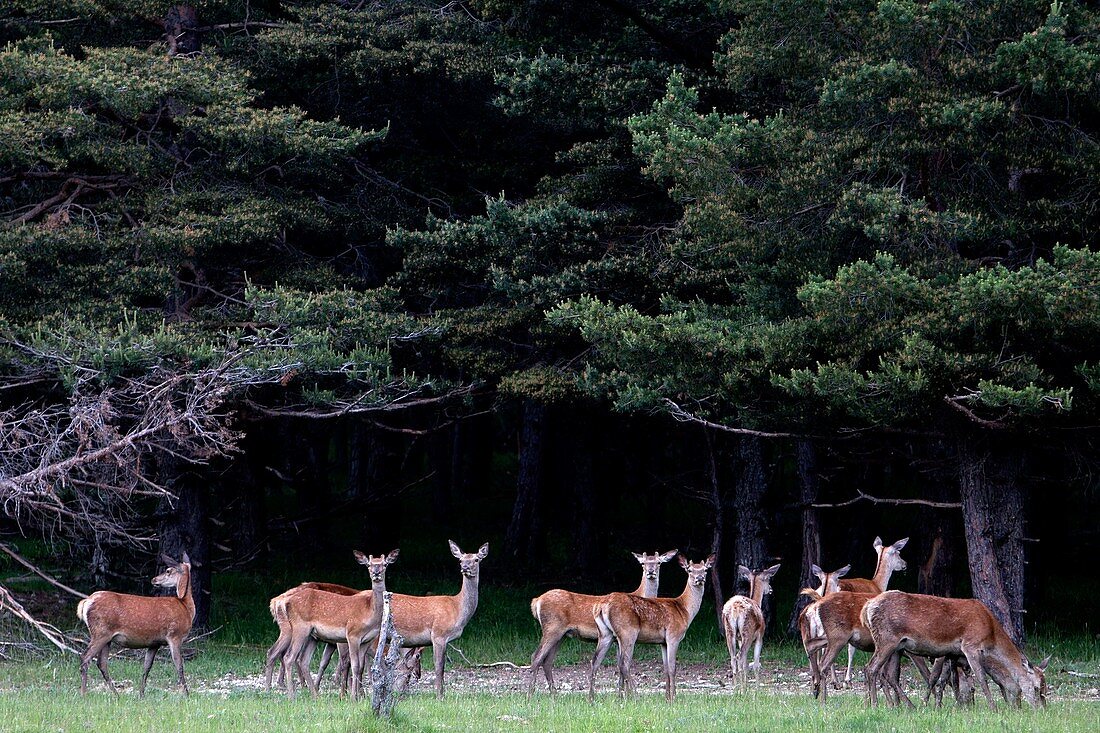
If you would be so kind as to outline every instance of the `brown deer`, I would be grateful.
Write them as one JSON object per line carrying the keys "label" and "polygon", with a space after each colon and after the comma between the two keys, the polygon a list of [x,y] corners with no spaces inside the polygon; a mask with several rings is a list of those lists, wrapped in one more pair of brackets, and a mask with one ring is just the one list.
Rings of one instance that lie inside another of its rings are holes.
{"label": "brown deer", "polygon": [[661,645],[667,698],[671,703],[675,697],[676,656],[678,647],[701,606],[707,573],[714,563],[715,554],[700,563],[691,562],[681,554],[677,559],[688,575],[684,591],[677,598],[647,598],[625,593],[613,593],[593,606],[593,615],[599,630],[597,648],[589,672],[589,700],[594,698],[595,674],[609,647],[613,635],[618,644],[619,694],[633,693],[635,686],[631,670],[634,646],[637,642]]}
{"label": "brown deer", "polygon": [[[804,614],[805,625],[802,629],[803,643],[810,663],[813,688],[821,702],[825,702],[827,697],[826,673],[841,650],[847,645],[868,653],[875,649],[871,633],[861,620],[861,611],[868,602],[879,595],[875,593],[856,593],[841,591],[830,595],[808,606]],[[913,658],[914,663],[927,683],[930,679],[928,667],[923,659]],[[900,674],[900,667],[891,666],[889,670],[894,677]]]}
{"label": "brown deer", "polygon": [[[297,666],[300,679],[305,680],[313,695],[319,690],[307,667],[307,649],[311,654],[314,640],[335,644],[347,643],[351,670],[352,698],[358,698],[365,661],[363,644],[374,639],[378,634],[381,618],[386,568],[396,560],[400,550],[395,549],[385,556],[374,557],[355,551],[354,555],[359,563],[367,566],[372,583],[372,589],[346,596],[309,588],[299,590],[293,593],[281,605],[275,604],[275,612],[290,625],[291,633],[290,649],[287,653],[287,665],[292,669]],[[291,698],[296,695],[294,676],[289,670],[286,676],[286,685]]]}
{"label": "brown deer", "polygon": [[723,628],[729,653],[734,682],[747,687],[747,660],[749,646],[754,646],[754,659],[753,666],[756,671],[756,681],[759,682],[760,672],[760,656],[765,628],[765,621],[761,608],[763,596],[772,592],[770,581],[781,566],[777,564],[769,568],[759,571],[751,571],[744,565],[738,565],[739,576],[749,581],[749,596],[735,595],[724,604],[722,611]]}
{"label": "brown deer", "polygon": [[394,593],[391,598],[391,610],[396,631],[404,638],[403,647],[410,648],[432,646],[435,672],[435,689],[438,698],[443,699],[445,656],[448,643],[459,637],[477,609],[480,562],[488,555],[488,543],[483,544],[475,554],[463,553],[456,543],[448,540],[451,553],[460,561],[462,584],[457,596],[411,596]]}
{"label": "brown deer", "polygon": [[1032,665],[1012,641],[992,614],[980,601],[973,599],[957,599],[890,591],[869,600],[861,612],[864,625],[870,630],[876,650],[867,668],[868,697],[872,706],[877,705],[877,682],[881,679],[893,687],[896,694],[911,705],[903,690],[883,672],[901,651],[929,657],[965,657],[991,708],[996,708],[988,683],[987,674],[1001,687],[1007,701],[1019,706],[1021,698],[1031,706],[1045,706],[1047,689],[1044,673],[1049,658],[1038,665]]}
{"label": "brown deer", "polygon": [[[279,628],[279,637],[266,654],[265,671],[265,690],[270,692],[274,666],[277,660],[282,660],[278,685],[284,685],[287,671],[286,655],[291,643],[291,624],[284,612],[278,611],[295,592],[305,589],[312,589],[345,596],[357,595],[361,590],[337,584],[320,582],[304,582],[269,600],[269,609],[274,620]],[[343,646],[326,644],[317,678],[318,685],[331,656],[333,650]],[[312,655],[312,649],[307,649],[306,654],[307,661]],[[340,649],[342,661],[344,649]]]}
{"label": "brown deer", "polygon": [[[554,660],[565,637],[569,636],[588,641],[596,641],[600,635],[592,613],[593,605],[607,597],[576,593],[555,588],[531,600],[531,612],[542,628],[542,638],[531,660],[528,698],[533,693],[539,668],[543,669],[550,693],[555,693],[552,671]],[[675,557],[679,551],[674,549],[665,553],[646,554],[632,553],[642,567],[642,576],[639,586],[632,594],[651,598],[657,595],[661,565]]]}
{"label": "brown deer", "polygon": [[87,625],[90,636],[89,645],[80,658],[81,694],[86,694],[89,664],[93,658],[97,658],[97,665],[109,689],[117,695],[118,691],[108,673],[107,661],[111,642],[126,648],[146,648],[142,677],[138,689],[138,697],[143,697],[148,676],[155,657],[160,647],[167,645],[178,674],[179,685],[186,697],[189,693],[184,674],[182,642],[191,629],[195,613],[195,605],[192,594],[190,561],[186,551],[179,563],[166,555],[161,555],[168,568],[151,581],[155,586],[176,589],[173,597],[146,597],[99,590],[77,604],[77,617]]}
{"label": "brown deer", "polygon": [[[840,581],[840,590],[849,592],[878,594],[886,590],[893,571],[906,571],[907,565],[900,555],[900,551],[907,545],[908,537],[899,540],[890,546],[883,546],[881,538],[876,536],[873,545],[877,558],[875,571],[872,579],[858,578],[845,579]],[[849,644],[847,668],[844,681],[845,686],[851,683],[855,652],[855,647]]]}

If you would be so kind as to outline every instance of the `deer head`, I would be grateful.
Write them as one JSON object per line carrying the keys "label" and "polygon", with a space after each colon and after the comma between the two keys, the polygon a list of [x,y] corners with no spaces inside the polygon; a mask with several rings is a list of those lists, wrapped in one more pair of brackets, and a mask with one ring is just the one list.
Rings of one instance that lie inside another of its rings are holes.
{"label": "deer head", "polygon": [[366,555],[360,551],[356,550],[353,553],[358,563],[367,566],[372,583],[383,583],[385,579],[385,574],[386,568],[396,560],[399,554],[399,549],[395,549],[386,555],[376,557],[372,555]]}
{"label": "deer head", "polygon": [[162,553],[160,558],[168,566],[165,571],[152,579],[152,584],[158,587],[175,588],[177,597],[183,600],[189,589],[191,564],[188,555],[185,551],[180,562]]}
{"label": "deer head", "polygon": [[1023,657],[1023,665],[1025,672],[1024,678],[1020,680],[1021,684],[1021,697],[1032,707],[1040,706],[1046,707],[1047,685],[1045,679],[1045,670],[1051,658],[1049,654],[1039,665],[1032,665],[1027,658]]}
{"label": "deer head", "polygon": [[467,553],[463,553],[459,547],[455,542],[448,540],[451,552],[460,562],[460,571],[463,576],[473,579],[478,578],[480,562],[488,555],[488,543],[483,544],[479,549],[477,553],[471,554]]}
{"label": "deer head", "polygon": [[780,568],[780,563],[766,569],[754,572],[744,565],[738,565],[738,571],[739,577],[743,578],[749,582],[750,588],[750,596],[755,589],[754,583],[758,583],[761,590],[761,595],[771,594],[772,590],[770,584],[770,580]]}
{"label": "deer head", "polygon": [[887,568],[890,572],[906,570],[907,566],[906,562],[900,557],[900,552],[906,545],[909,538],[904,538],[899,540],[892,545],[883,547],[881,537],[876,537],[873,544],[875,551],[879,558],[878,565],[879,568]]}
{"label": "deer head", "polygon": [[647,554],[631,553],[643,567],[644,577],[649,580],[659,580],[660,565],[674,558],[678,554],[678,550],[675,549],[664,553]]}
{"label": "deer head", "polygon": [[831,573],[824,572],[818,565],[814,564],[811,567],[812,572],[821,581],[821,585],[816,589],[819,595],[824,596],[839,591],[839,579],[845,576],[851,569],[851,564],[847,565]]}
{"label": "deer head", "polygon": [[700,587],[705,586],[707,571],[714,565],[716,555],[712,554],[703,561],[698,563],[691,561],[682,554],[678,554],[678,561],[682,568],[688,573],[690,585]]}

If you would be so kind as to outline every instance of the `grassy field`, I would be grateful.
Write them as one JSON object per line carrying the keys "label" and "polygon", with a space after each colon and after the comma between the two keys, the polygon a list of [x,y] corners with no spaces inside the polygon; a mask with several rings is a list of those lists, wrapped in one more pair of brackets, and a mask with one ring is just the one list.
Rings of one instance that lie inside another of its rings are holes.
{"label": "grassy field", "polygon": [[[739,695],[683,686],[674,706],[653,692],[623,703],[606,691],[592,705],[577,691],[550,698],[542,691],[531,701],[514,692],[518,672],[510,671],[513,686],[492,687],[492,680],[507,674],[497,670],[477,670],[479,688],[468,684],[474,673],[455,652],[447,665],[457,679],[466,674],[468,685],[454,684],[445,702],[436,701],[423,681],[409,698],[400,701],[393,722],[374,721],[367,706],[340,699],[330,691],[314,701],[305,695],[294,701],[254,689],[266,649],[275,634],[266,606],[267,597],[301,578],[240,575],[219,577],[215,634],[195,644],[197,655],[186,664],[193,694],[186,700],[174,691],[174,675],[163,651],[155,667],[146,699],[138,701],[130,691],[115,699],[105,691],[93,666],[93,691],[82,700],[76,660],[72,656],[32,654],[0,663],[0,731],[188,731],[364,731],[381,730],[580,731],[709,730],[796,731],[852,730],[885,731],[1100,731],[1100,642],[1092,629],[1069,634],[1040,630],[1032,635],[1028,650],[1033,658],[1053,652],[1049,676],[1053,701],[1046,710],[988,710],[984,704],[962,710],[949,703],[941,710],[918,706],[917,710],[865,709],[859,695],[837,695],[822,709],[808,697],[798,674],[805,669],[801,649],[791,641],[765,645],[768,684]],[[532,588],[483,587],[479,610],[456,646],[475,664],[503,661],[525,664],[538,639],[538,628],[528,611]],[[713,608],[705,605],[678,655],[687,675],[725,684],[727,664],[724,645],[717,635]],[[454,593],[457,578],[403,578],[402,591]],[[573,641],[564,644],[558,663],[562,668],[585,662],[593,646]],[[139,676],[139,662],[115,657],[111,662],[112,676],[127,687]],[[55,621],[78,635],[82,633],[64,602]],[[639,661],[652,669],[657,649],[639,647]],[[614,675],[609,667],[600,674],[600,690],[612,690]],[[0,634],[9,636],[19,628],[5,623]]]}

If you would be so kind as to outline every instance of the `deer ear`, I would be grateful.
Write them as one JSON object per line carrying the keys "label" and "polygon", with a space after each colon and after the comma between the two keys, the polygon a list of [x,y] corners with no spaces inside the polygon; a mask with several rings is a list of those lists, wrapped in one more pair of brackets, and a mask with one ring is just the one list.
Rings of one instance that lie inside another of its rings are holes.
{"label": "deer ear", "polygon": [[678,549],[674,549],[660,555],[659,558],[660,562],[663,563],[667,562],[677,556],[678,552]]}
{"label": "deer ear", "polygon": [[851,565],[849,564],[838,570],[834,574],[837,578],[844,577],[851,569]]}
{"label": "deer ear", "polygon": [[687,558],[682,554],[677,553],[677,560],[679,564],[684,570],[688,570],[689,566],[689,562]]}
{"label": "deer ear", "polygon": [[477,553],[478,560],[483,560],[488,554],[489,550],[489,546],[486,541],[479,549]]}
{"label": "deer ear", "polygon": [[190,572],[181,572],[177,581],[176,590],[177,598],[181,600],[185,598],[190,588]]}
{"label": "deer ear", "polygon": [[750,579],[752,574],[749,568],[743,565],[738,564],[738,577],[746,579]]}
{"label": "deer ear", "polygon": [[448,544],[451,552],[455,557],[461,559],[462,553],[460,549],[456,543],[452,540],[448,540]]}
{"label": "deer ear", "polygon": [[777,564],[765,570],[763,573],[768,579],[772,578],[777,572],[780,568],[782,564]]}
{"label": "deer ear", "polygon": [[360,564],[365,565],[369,565],[369,557],[365,555],[365,554],[358,550],[354,550],[353,554],[356,560]]}
{"label": "deer ear", "polygon": [[1044,672],[1048,665],[1053,655],[1048,655],[1043,661],[1036,665],[1034,665],[1039,671]]}
{"label": "deer ear", "polygon": [[178,565],[177,561],[173,558],[162,552],[160,554],[160,558],[163,563],[169,566],[174,566]]}
{"label": "deer ear", "polygon": [[387,565],[393,563],[397,558],[399,554],[400,550],[399,549],[395,549],[385,556],[385,561]]}
{"label": "deer ear", "polygon": [[905,547],[909,539],[908,537],[901,539],[894,543],[892,547],[895,551],[899,551]]}
{"label": "deer ear", "polygon": [[645,561],[644,555],[639,553],[631,552],[631,553],[636,559],[639,563],[644,563]]}
{"label": "deer ear", "polygon": [[191,562],[187,552],[185,550],[182,555],[181,564],[191,564]]}
{"label": "deer ear", "polygon": [[876,551],[880,550],[884,546],[880,537],[876,536],[873,543],[873,546]]}
{"label": "deer ear", "polygon": [[822,580],[824,580],[825,572],[817,565],[812,563],[811,568],[811,572],[817,577]]}
{"label": "deer ear", "polygon": [[715,564],[717,558],[715,553],[711,553],[704,561],[705,566],[709,569]]}

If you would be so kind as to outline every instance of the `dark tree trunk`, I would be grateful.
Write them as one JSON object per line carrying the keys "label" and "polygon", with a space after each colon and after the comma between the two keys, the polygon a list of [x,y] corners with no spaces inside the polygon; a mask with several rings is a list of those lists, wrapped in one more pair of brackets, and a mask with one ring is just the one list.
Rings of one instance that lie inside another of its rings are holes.
{"label": "dark tree trunk", "polygon": [[[737,522],[736,553],[735,561],[753,570],[761,569],[769,559],[766,538],[767,531],[763,501],[767,485],[762,439],[751,436],[739,439],[737,446],[737,459],[735,463],[736,489],[735,503]],[[765,597],[762,609],[770,627],[774,616],[771,598]]]}
{"label": "dark tree trunk", "polygon": [[[957,550],[958,520],[954,510],[923,507],[919,513],[920,519],[918,533],[924,554],[918,573],[918,593],[946,597],[954,596],[955,582],[954,566]],[[948,502],[957,499],[957,492],[943,480],[932,481],[930,488],[930,498],[935,501]]]}
{"label": "dark tree trunk", "polygon": [[596,571],[599,564],[600,551],[596,529],[598,521],[594,481],[594,455],[597,451],[597,431],[593,429],[591,411],[581,407],[575,412],[569,431],[572,437],[570,442],[572,475],[565,479],[571,482],[573,497],[573,507],[568,511],[569,517],[575,517],[575,522],[571,528],[573,535],[577,566],[584,577],[591,577]]}
{"label": "dark tree trunk", "polygon": [[[797,473],[799,482],[799,498],[802,529],[801,541],[800,588],[817,586],[819,581],[812,571],[810,566],[820,563],[821,553],[820,529],[818,510],[811,505],[818,501],[819,487],[819,477],[817,461],[817,448],[811,441],[801,440],[795,444]],[[792,635],[798,635],[798,621],[801,611],[811,600],[805,596],[798,595],[788,625],[788,632]]]}
{"label": "dark tree trunk", "polygon": [[1025,493],[1020,482],[1021,462],[1019,451],[1001,448],[996,449],[980,438],[963,437],[959,442],[960,491],[973,595],[987,606],[1017,644],[1023,641],[1024,578]]}
{"label": "dark tree trunk", "polygon": [[179,460],[166,454],[158,460],[158,476],[162,484],[171,488],[177,499],[164,513],[160,534],[160,551],[177,560],[187,551],[192,565],[192,591],[196,608],[194,628],[205,629],[209,621],[211,602],[211,580],[209,510],[210,501],[207,491],[208,482],[205,477],[197,475]]}
{"label": "dark tree trunk", "polygon": [[202,34],[198,31],[199,25],[195,8],[187,5],[176,5],[169,8],[164,21],[165,35],[169,56],[201,52],[202,42]]}
{"label": "dark tree trunk", "polygon": [[712,434],[704,428],[704,435],[707,451],[709,491],[709,509],[711,513],[711,551],[715,556],[715,561],[710,570],[710,578],[719,632],[724,637],[725,630],[722,618],[722,610],[726,600],[720,569],[725,556],[724,545],[728,498],[722,490],[719,476],[717,455]]}
{"label": "dark tree trunk", "polygon": [[537,543],[537,533],[539,529],[539,506],[546,435],[547,409],[544,404],[528,399],[523,402],[518,448],[519,466],[517,481],[517,491],[511,519],[506,533],[504,547],[506,557],[518,566],[527,568],[531,564]]}

